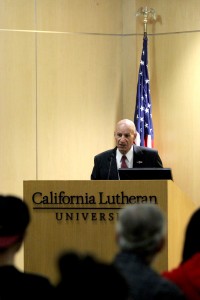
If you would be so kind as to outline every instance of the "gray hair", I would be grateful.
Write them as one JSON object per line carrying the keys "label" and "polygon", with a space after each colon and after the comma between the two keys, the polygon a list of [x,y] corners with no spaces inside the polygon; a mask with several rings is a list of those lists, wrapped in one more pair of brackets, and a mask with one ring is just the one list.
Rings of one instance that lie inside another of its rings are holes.
{"label": "gray hair", "polygon": [[131,250],[139,254],[145,255],[154,254],[161,242],[165,239],[166,235],[166,221],[164,213],[161,210],[156,204],[136,204],[134,205],[129,205],[124,208],[120,209],[119,217],[117,222],[116,229],[118,236],[119,247],[123,250]]}

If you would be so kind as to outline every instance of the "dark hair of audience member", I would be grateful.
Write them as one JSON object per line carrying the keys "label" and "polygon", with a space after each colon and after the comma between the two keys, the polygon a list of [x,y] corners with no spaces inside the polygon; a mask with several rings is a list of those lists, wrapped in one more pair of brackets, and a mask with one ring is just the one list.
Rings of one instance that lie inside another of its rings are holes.
{"label": "dark hair of audience member", "polygon": [[182,259],[182,263],[183,263],[193,256],[195,254],[198,252],[200,252],[200,238],[198,238],[199,234],[200,222],[200,209],[199,209],[194,212],[189,221],[186,229],[184,243],[183,248]]}

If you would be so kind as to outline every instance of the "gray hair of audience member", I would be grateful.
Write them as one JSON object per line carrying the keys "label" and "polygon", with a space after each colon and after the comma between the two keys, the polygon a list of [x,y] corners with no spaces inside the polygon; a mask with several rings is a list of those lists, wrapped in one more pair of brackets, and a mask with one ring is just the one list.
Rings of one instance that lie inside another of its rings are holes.
{"label": "gray hair of audience member", "polygon": [[160,208],[155,204],[136,204],[134,205],[129,205],[124,208],[120,209],[118,220],[116,225],[116,229],[119,247],[123,250],[129,250],[133,251],[139,255],[146,256],[154,254],[160,251],[164,244],[166,236],[166,219],[164,214]]}

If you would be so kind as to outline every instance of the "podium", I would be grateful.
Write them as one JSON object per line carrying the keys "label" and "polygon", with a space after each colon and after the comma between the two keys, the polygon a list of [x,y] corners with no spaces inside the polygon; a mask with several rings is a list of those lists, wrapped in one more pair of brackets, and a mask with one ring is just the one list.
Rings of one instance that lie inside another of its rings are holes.
{"label": "podium", "polygon": [[31,214],[31,222],[24,243],[24,270],[30,272],[39,273],[49,277],[52,282],[56,283],[58,279],[58,257],[65,251],[72,251],[90,254],[99,259],[110,263],[118,250],[115,238],[115,227],[119,209],[127,205],[141,203],[152,203],[152,205],[157,205],[162,209],[166,216],[168,224],[168,229],[166,245],[162,251],[157,257],[154,263],[155,269],[160,272],[176,266],[180,261],[185,229],[187,223],[196,206],[180,189],[173,181],[169,180],[127,180],[121,181],[107,180],[74,180],[64,181],[40,180],[32,181],[23,181],[24,198],[29,207]]}

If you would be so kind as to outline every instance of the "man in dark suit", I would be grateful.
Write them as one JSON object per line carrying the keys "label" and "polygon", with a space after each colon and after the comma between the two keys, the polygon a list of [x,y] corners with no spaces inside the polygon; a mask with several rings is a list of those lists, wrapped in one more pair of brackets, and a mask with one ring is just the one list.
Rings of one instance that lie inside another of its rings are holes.
{"label": "man in dark suit", "polygon": [[[94,165],[91,176],[91,180],[119,180],[118,169],[123,167],[134,168],[163,168],[162,162],[157,150],[155,149],[140,146],[136,146],[135,143],[137,132],[133,121],[127,119],[123,119],[118,122],[115,129],[114,134],[115,139],[116,143],[116,148],[105,151],[99,154],[94,157]],[[122,160],[124,161],[122,166]]]}

